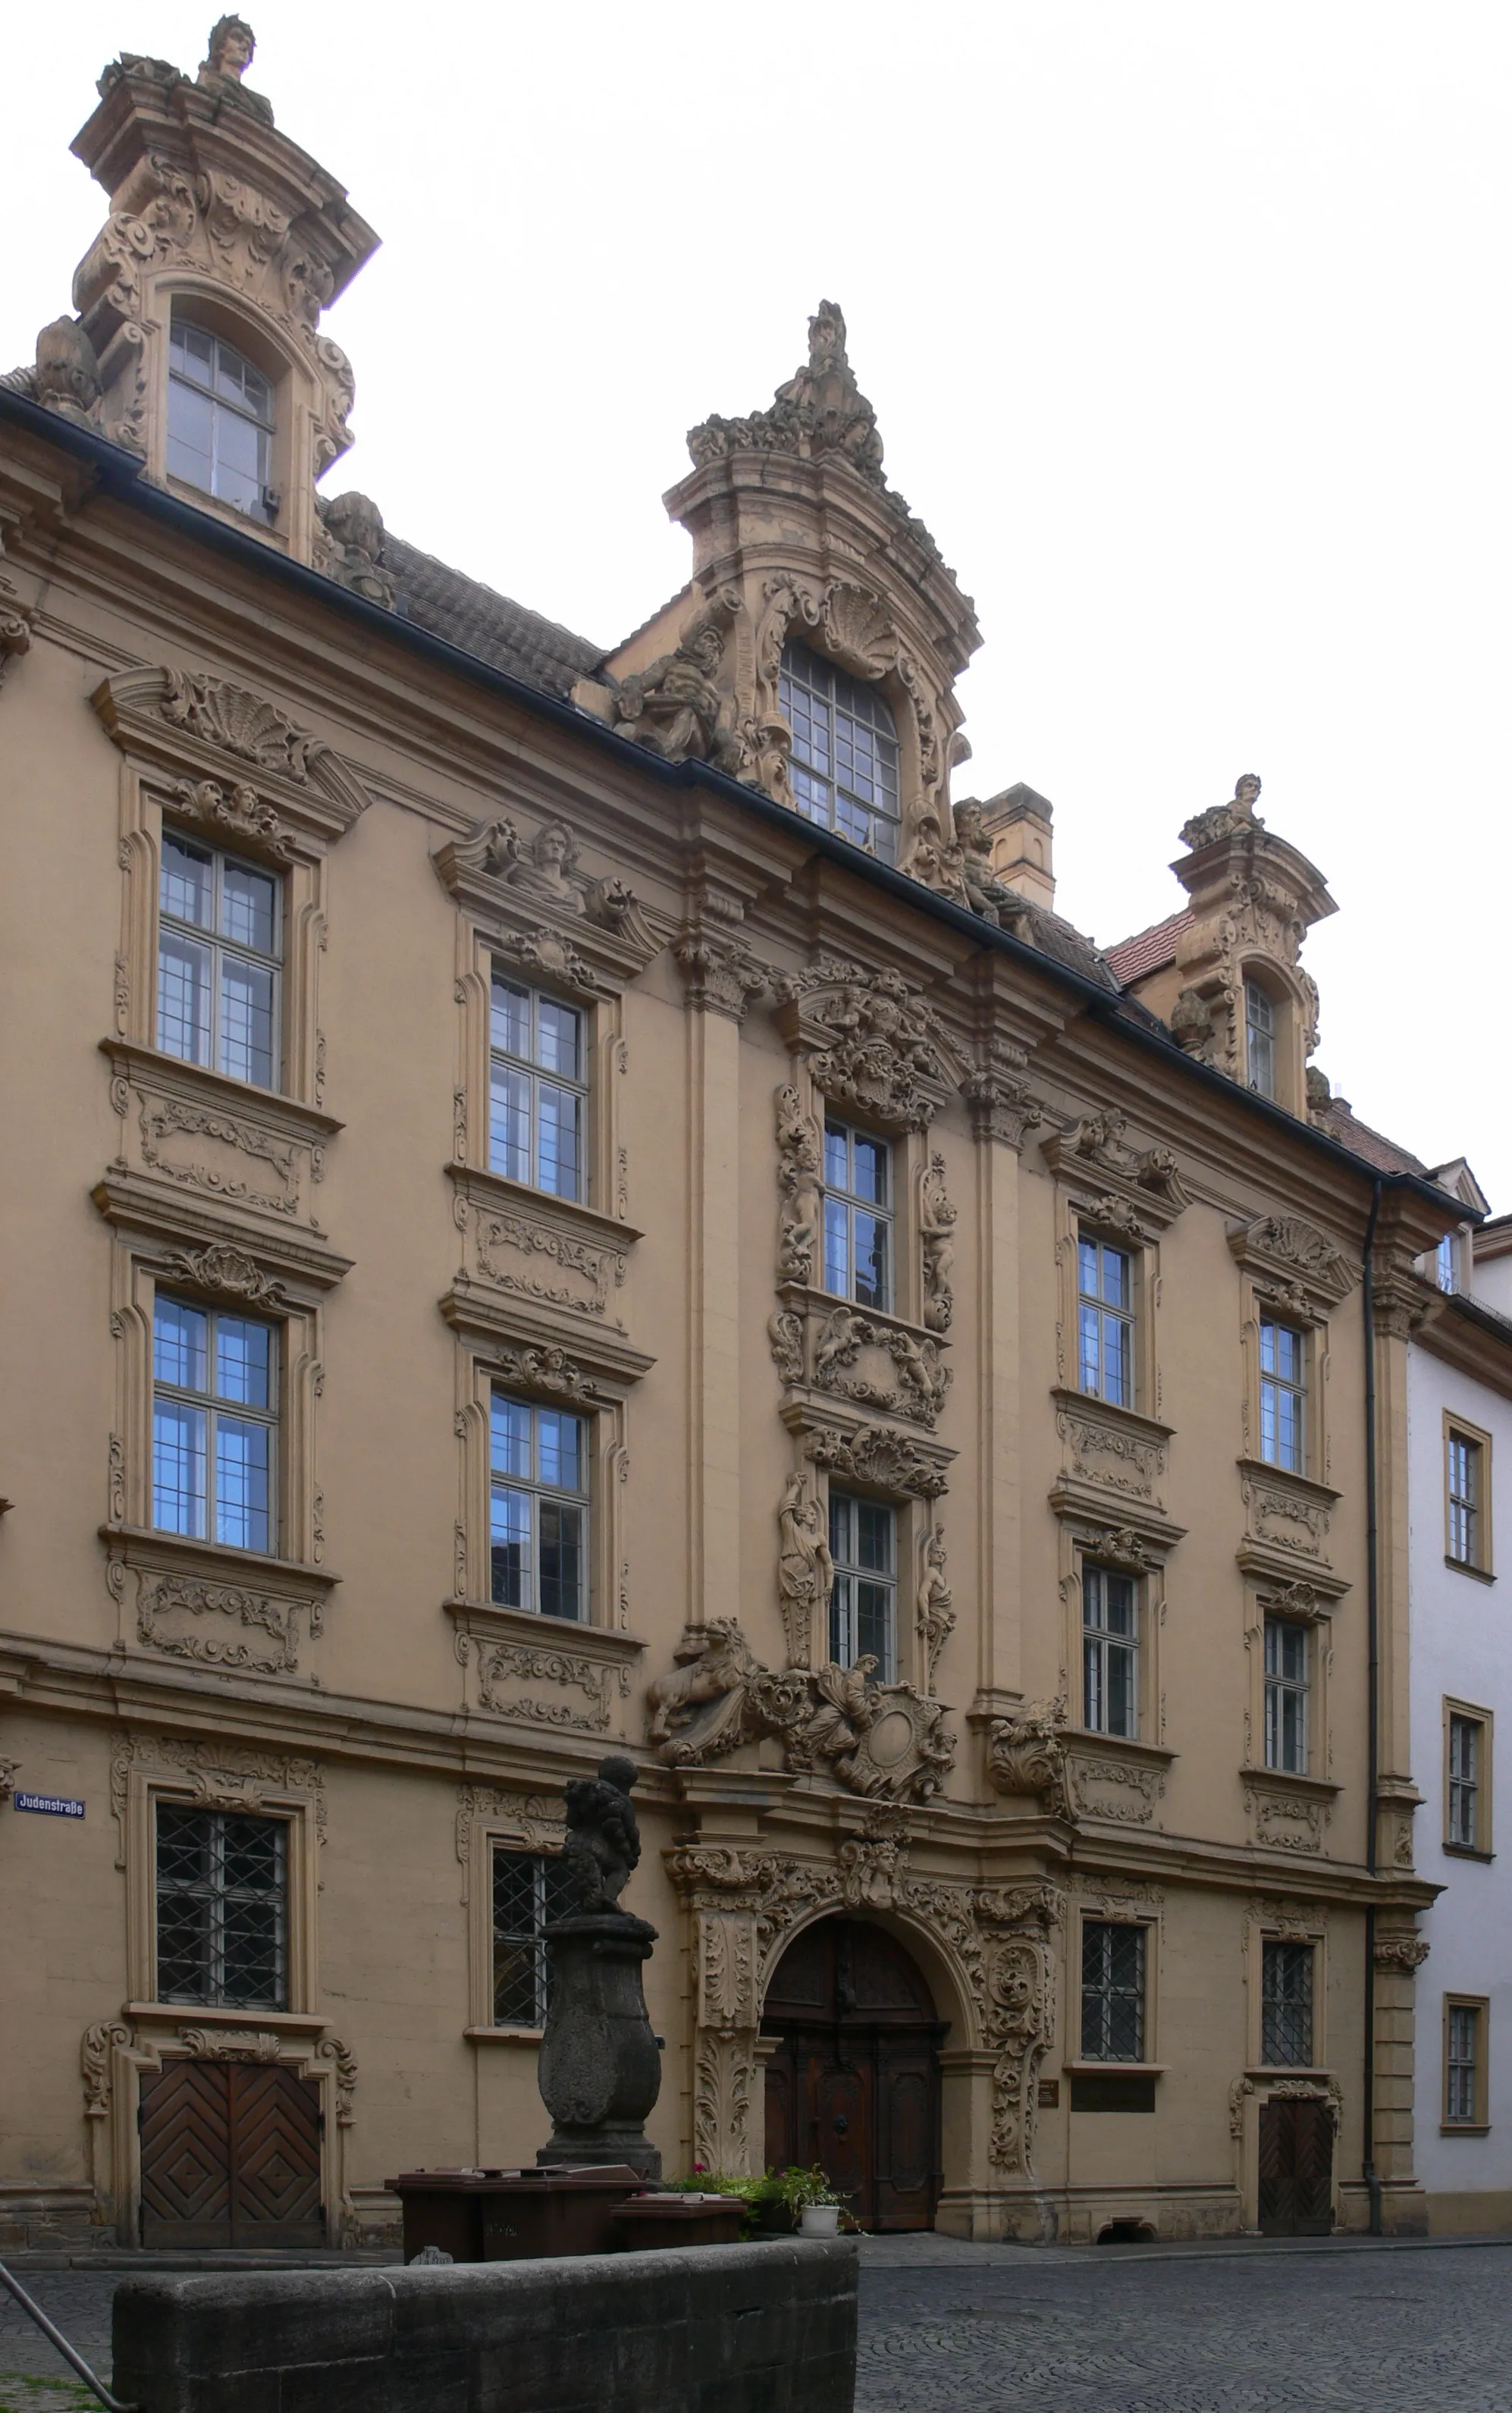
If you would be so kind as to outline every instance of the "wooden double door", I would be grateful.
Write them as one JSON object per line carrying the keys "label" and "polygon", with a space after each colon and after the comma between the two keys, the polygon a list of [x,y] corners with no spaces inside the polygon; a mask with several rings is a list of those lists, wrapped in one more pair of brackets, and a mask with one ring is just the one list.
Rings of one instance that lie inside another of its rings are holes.
{"label": "wooden double door", "polygon": [[139,2110],[141,2178],[140,2236],[145,2247],[317,2247],[324,2243],[320,2169],[319,2086],[280,2065],[186,2059],[171,2061],[141,2080]]}
{"label": "wooden double door", "polygon": [[808,1930],[789,1948],[772,1980],[763,2015],[763,2034],[779,2039],[767,2066],[765,2155],[769,2168],[821,2165],[861,2227],[871,2231],[930,2228],[940,2191],[941,2083],[938,2053],[944,2032],[924,1977],[903,1947],[884,1931],[858,1920],[830,1918]]}
{"label": "wooden double door", "polygon": [[1330,2105],[1320,2097],[1285,2097],[1271,2099],[1261,2106],[1259,2115],[1259,2227],[1266,2235],[1327,2235],[1332,2228],[1333,2127]]}

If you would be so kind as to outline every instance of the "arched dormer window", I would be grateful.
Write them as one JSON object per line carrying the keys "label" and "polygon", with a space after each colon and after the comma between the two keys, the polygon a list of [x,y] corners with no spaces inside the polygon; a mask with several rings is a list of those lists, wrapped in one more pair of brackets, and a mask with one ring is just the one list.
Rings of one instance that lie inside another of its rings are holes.
{"label": "arched dormer window", "polygon": [[782,648],[778,703],[793,735],[789,778],[799,811],[889,863],[897,861],[899,831],[898,751],[896,723],[878,688],[859,683],[826,659],[793,643]]}
{"label": "arched dormer window", "polygon": [[167,455],[168,473],[270,526],[277,517],[278,498],[271,484],[274,421],[273,382],[226,339],[190,319],[175,315],[170,329]]}
{"label": "arched dormer window", "polygon": [[1278,1097],[1277,1010],[1269,995],[1251,977],[1244,982],[1246,1081],[1250,1089],[1272,1101]]}

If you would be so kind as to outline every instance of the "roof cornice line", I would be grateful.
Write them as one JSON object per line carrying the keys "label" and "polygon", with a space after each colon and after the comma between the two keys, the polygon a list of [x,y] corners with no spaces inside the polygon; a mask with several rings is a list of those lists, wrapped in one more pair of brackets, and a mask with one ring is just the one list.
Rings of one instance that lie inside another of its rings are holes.
{"label": "roof cornice line", "polygon": [[798,832],[814,851],[957,932],[984,950],[999,952],[1082,1001],[1137,1047],[1372,1186],[1412,1192],[1435,1206],[1452,1204],[1457,1223],[1481,1220],[1432,1183],[1407,1173],[1383,1172],[1313,1126],[1187,1054],[1172,1039],[1122,1015],[1123,993],[1104,987],[981,917],[702,761],[669,762],[565,701],[553,697],[344,586],[146,481],[139,456],[66,421],[12,389],[0,387],[0,422],[8,420],[75,458],[92,463],[104,491],[196,541],[313,599],[378,635],[384,636],[571,732],[665,786],[704,789],[793,836]]}

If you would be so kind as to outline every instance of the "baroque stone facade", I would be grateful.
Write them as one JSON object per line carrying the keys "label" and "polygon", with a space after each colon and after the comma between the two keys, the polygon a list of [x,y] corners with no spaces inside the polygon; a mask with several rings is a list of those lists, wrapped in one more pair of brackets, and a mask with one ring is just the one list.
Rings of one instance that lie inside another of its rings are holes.
{"label": "baroque stone facade", "polygon": [[[222,19],[197,76],[134,55],[109,67],[77,149],[105,188],[109,219],[32,364],[0,382],[0,784],[14,841],[0,912],[21,1044],[6,1058],[10,1369],[0,1409],[0,1796],[61,1801],[55,1813],[0,1809],[0,1919],[37,1937],[34,1975],[7,2005],[0,2186],[60,2170],[84,2226],[138,2240],[162,2087],[270,2084],[323,2111],[304,2217],[338,2242],[392,2234],[395,2167],[527,2160],[539,2142],[540,1931],[562,1850],[565,1792],[610,1750],[635,1755],[646,1849],[626,1900],[660,1932],[646,1992],[667,2066],[651,2132],[669,2169],[763,2165],[773,1983],[785,1953],[825,1921],[882,1929],[912,1967],[925,2164],[911,2212],[972,2236],[1091,2235],[1131,2204],[1167,2229],[1254,2226],[1258,2124],[1289,2087],[1330,2107],[1333,2216],[1363,2223],[1368,2157],[1391,2226],[1421,2220],[1412,2156],[1416,1800],[1406,1720],[1402,1371],[1427,1252],[1459,1210],[1406,1158],[1386,1167],[1306,1084],[1317,1004],[1299,950],[1330,899],[1312,866],[1257,818],[1257,781],[1187,822],[1170,944],[1101,953],[1054,912],[1050,806],[1030,790],[952,798],[974,610],[890,482],[838,306],[821,303],[805,363],[763,411],[702,422],[668,506],[693,543],[688,589],[609,655],[405,547],[363,496],[318,496],[315,481],[348,444],[352,375],[320,321],[376,239],[249,83],[251,30]],[[213,1856],[234,1827],[269,1851],[276,1940],[253,1983],[173,1967],[157,1842],[186,1817]],[[796,648],[897,749],[893,860],[852,842],[782,700]],[[250,372],[267,473],[240,496],[197,484],[179,440],[185,328]],[[1289,1943],[1316,1956],[1307,2064],[1263,2061],[1267,1950]],[[1300,1635],[1311,1735],[1305,1766],[1267,1757],[1267,1634]],[[176,1417],[260,1470],[244,1493],[163,1456]],[[1275,1009],[1275,1095],[1245,1081],[1247,982]],[[1301,1441],[1275,1445],[1275,1328],[1296,1341]],[[1370,1792],[1367,1522],[1377,1532],[1378,1751]],[[1366,1495],[1366,1388],[1376,1400],[1374,1520]],[[170,1013],[192,961],[208,1002]],[[61,877],[78,941],[54,943]]]}

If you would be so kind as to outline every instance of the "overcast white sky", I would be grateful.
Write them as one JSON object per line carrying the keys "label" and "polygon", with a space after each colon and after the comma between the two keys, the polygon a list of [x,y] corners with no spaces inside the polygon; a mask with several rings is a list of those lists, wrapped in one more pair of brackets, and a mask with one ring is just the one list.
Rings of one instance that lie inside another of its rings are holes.
{"label": "overcast white sky", "polygon": [[[396,533],[609,645],[685,581],[689,548],[660,509],[694,421],[763,406],[806,352],[806,319],[823,294],[845,308],[853,367],[879,412],[890,472],[977,601],[986,642],[962,688],[974,752],[956,794],[1028,780],[1054,802],[1060,908],[1105,944],[1181,901],[1168,870],[1182,821],[1259,770],[1266,818],[1324,870],[1341,910],[1308,946],[1324,1001],[1320,1063],[1359,1113],[1434,1162],[1466,1152],[1497,1207],[1512,1206],[1512,1148],[1501,1062],[1508,879],[1509,229],[1512,9],[1479,0],[1407,7],[1394,0],[941,0],[931,8],[771,0],[758,12],[674,0],[550,9],[255,0],[256,84],[286,130],[345,183],[385,245],[327,322],[355,363],[359,443],[326,482],[370,491]],[[17,11],[6,34],[7,180],[19,222],[0,303],[5,365],[26,359],[101,220],[103,200],[67,151],[105,60],[126,48],[197,66],[213,9],[172,0],[72,0],[67,9]]]}

